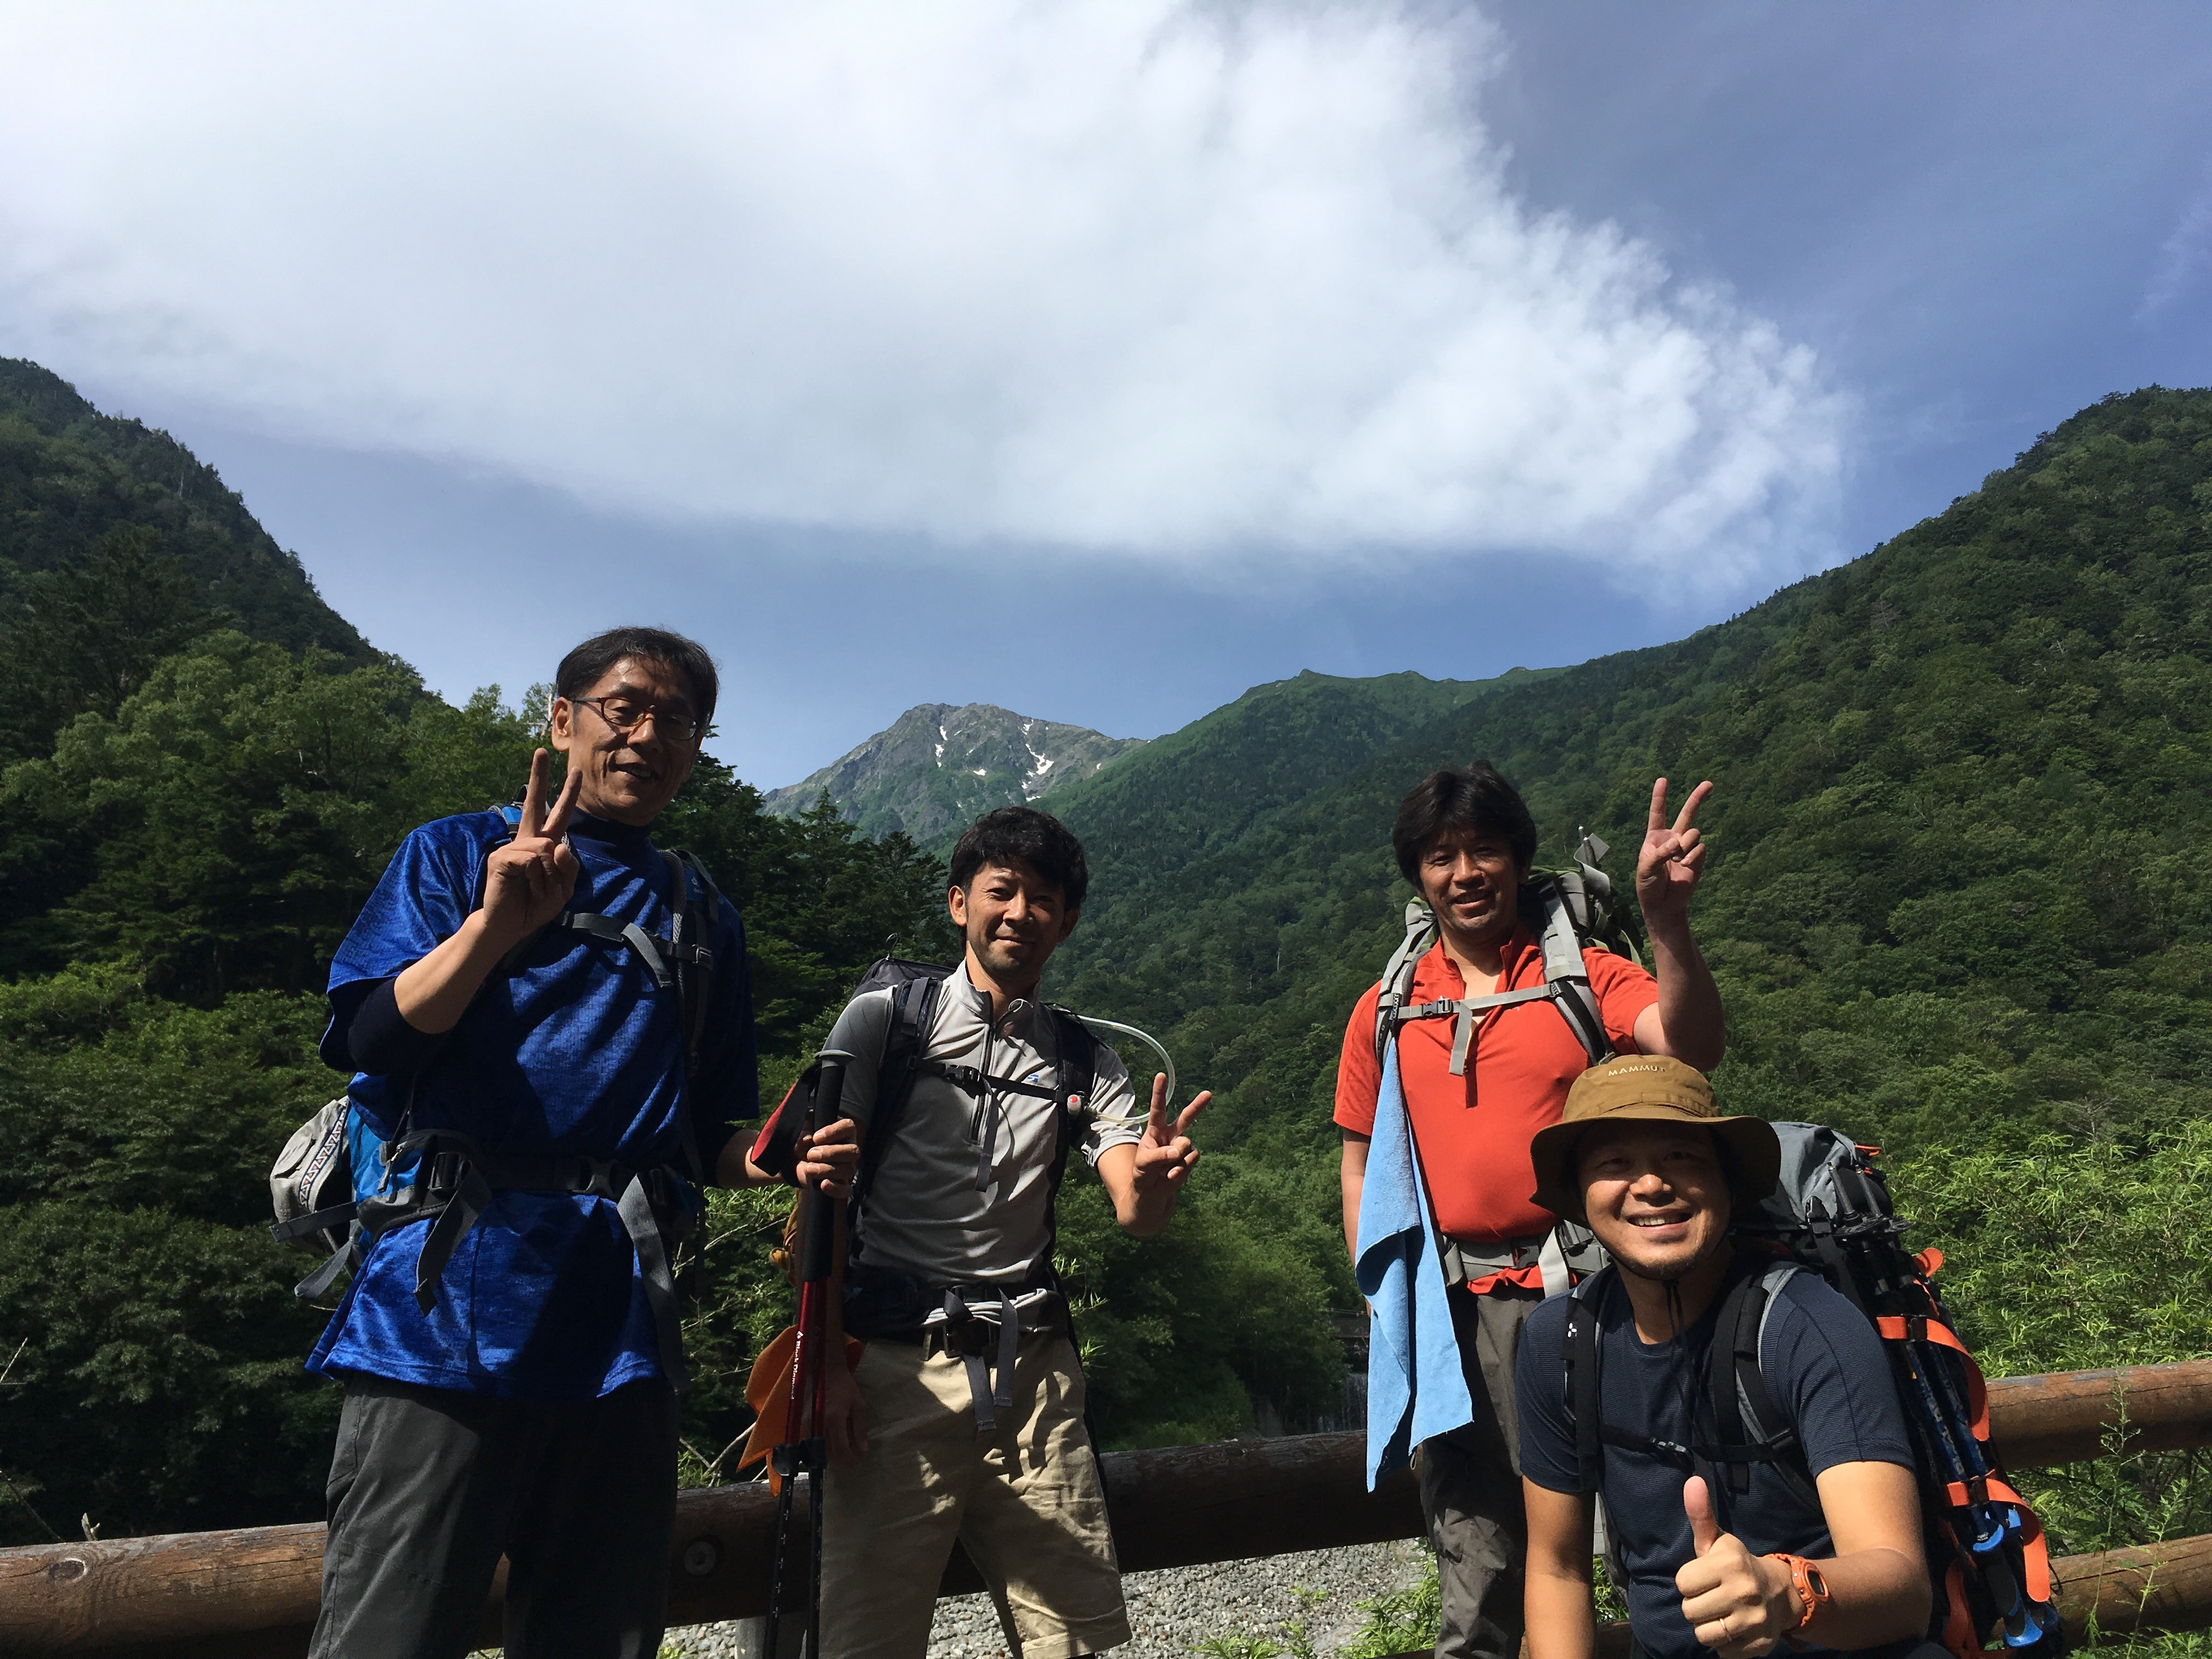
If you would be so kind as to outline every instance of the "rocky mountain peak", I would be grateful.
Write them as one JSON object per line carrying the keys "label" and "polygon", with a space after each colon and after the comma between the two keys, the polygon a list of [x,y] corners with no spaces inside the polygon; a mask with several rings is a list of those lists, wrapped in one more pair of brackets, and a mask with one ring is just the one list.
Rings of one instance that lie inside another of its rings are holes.
{"label": "rocky mountain peak", "polygon": [[939,840],[994,806],[1041,800],[1066,781],[1091,775],[1119,757],[1142,746],[1145,739],[1110,738],[1088,728],[1019,714],[994,704],[923,704],[909,709],[890,726],[805,779],[768,793],[768,811],[787,816],[810,808],[825,789],[848,817],[873,835],[896,828],[923,842]]}

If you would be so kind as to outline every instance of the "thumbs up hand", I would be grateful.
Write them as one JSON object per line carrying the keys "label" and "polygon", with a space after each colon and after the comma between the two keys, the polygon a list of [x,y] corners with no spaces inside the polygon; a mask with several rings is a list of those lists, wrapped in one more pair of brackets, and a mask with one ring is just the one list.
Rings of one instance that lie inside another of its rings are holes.
{"label": "thumbs up hand", "polygon": [[1771,1651],[1786,1633],[1798,1627],[1802,1610],[1788,1568],[1776,1560],[1752,1553],[1735,1535],[1719,1531],[1706,1482],[1695,1475],[1684,1483],[1682,1504],[1692,1527],[1694,1556],[1678,1571],[1675,1580],[1684,1615],[1699,1643],[1713,1649],[1724,1659],[1754,1659]]}

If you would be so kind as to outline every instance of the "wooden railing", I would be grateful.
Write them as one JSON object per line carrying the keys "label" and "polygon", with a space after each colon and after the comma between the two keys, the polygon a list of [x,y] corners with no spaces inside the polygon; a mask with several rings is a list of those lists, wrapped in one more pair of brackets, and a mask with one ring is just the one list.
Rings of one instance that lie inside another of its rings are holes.
{"label": "wooden railing", "polygon": [[[145,1659],[289,1659],[304,1652],[319,1601],[324,1528],[297,1525],[0,1550],[0,1655]],[[1335,1433],[1107,1455],[1103,1462],[1118,1554],[1125,1571],[1166,1568],[1406,1538],[1423,1530],[1416,1492],[1404,1475],[1366,1492],[1362,1435]],[[2126,1451],[2212,1444],[2212,1361],[1999,1380],[1990,1386],[1993,1437],[2009,1468],[2049,1467]],[[680,1493],[670,1565],[672,1626],[753,1616],[767,1610],[773,1503],[763,1486],[696,1489]],[[2212,1536],[2057,1561],[2063,1613],[2076,1634],[2092,1613],[2104,1632],[2212,1627]],[[956,1556],[940,1593],[958,1594],[981,1588],[964,1558]],[[500,1588],[495,1584],[483,1626],[487,1645],[498,1642]]]}

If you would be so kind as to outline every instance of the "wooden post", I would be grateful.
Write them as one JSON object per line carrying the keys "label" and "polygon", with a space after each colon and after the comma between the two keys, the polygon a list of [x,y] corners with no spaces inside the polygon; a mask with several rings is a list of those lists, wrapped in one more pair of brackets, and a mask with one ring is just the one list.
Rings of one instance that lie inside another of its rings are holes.
{"label": "wooden post", "polygon": [[[2052,1563],[2059,1606],[2069,1644],[2079,1646],[2087,1639],[2087,1625],[2094,1612],[2100,1640],[2130,1632],[2182,1632],[2212,1627],[2212,1536],[2197,1536],[2149,1547],[2058,1559]],[[1626,1659],[1630,1650],[1626,1624],[1601,1626],[1597,1634],[1596,1659]],[[1398,1656],[1396,1659],[1426,1659],[1425,1654]]]}
{"label": "wooden post", "polygon": [[[306,1525],[0,1550],[0,1654],[150,1659],[291,1659],[303,1651],[319,1601],[323,1528]],[[1415,1536],[1422,1528],[1413,1485],[1403,1475],[1371,1495],[1364,1490],[1364,1436],[1341,1433],[1112,1454],[1103,1459],[1116,1542],[1124,1570],[1145,1571]],[[1993,1434],[2009,1466],[2021,1468],[2098,1457],[2124,1425],[2127,1448],[2168,1448],[2212,1443],[2212,1361],[2005,1380],[1990,1384]],[[773,1502],[760,1485],[697,1489],[679,1494],[670,1566],[672,1625],[751,1616],[765,1611]],[[2143,1628],[2195,1628],[2212,1623],[2212,1539],[2060,1563],[2062,1574],[2094,1578],[2102,1628],[2120,1631],[2122,1617],[2141,1617]],[[957,1556],[942,1585],[947,1595],[981,1588],[966,1560]],[[486,1640],[497,1639],[497,1598],[487,1611]]]}
{"label": "wooden post", "polygon": [[2008,1468],[2041,1468],[2098,1459],[2113,1451],[2171,1449],[2212,1444],[2212,1362],[2185,1363],[2000,1379],[1988,1385],[1992,1437]]}

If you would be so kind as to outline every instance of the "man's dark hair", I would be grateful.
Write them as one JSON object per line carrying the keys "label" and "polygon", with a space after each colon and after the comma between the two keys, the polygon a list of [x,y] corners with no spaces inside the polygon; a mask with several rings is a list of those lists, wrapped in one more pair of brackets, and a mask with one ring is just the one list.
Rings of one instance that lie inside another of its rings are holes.
{"label": "man's dark hair", "polygon": [[1393,846],[1401,873],[1418,887],[1419,860],[1426,849],[1440,834],[1494,834],[1507,842],[1517,866],[1525,872],[1534,858],[1538,840],[1532,817],[1519,793],[1488,761],[1479,761],[1462,769],[1441,769],[1419,782],[1401,800],[1393,832]]}
{"label": "man's dark hair", "polygon": [[584,693],[621,660],[635,658],[663,665],[680,676],[690,687],[696,715],[703,729],[710,724],[719,692],[719,677],[714,660],[705,647],[684,635],[654,627],[629,626],[609,630],[581,642],[562,659],[556,671],[555,687],[558,696],[572,699]]}
{"label": "man's dark hair", "polygon": [[1087,861],[1080,841],[1054,817],[1032,807],[1009,805],[988,812],[963,833],[953,851],[949,869],[951,884],[965,891],[985,866],[1025,864],[1048,882],[1058,887],[1069,910],[1080,909],[1088,887]]}

